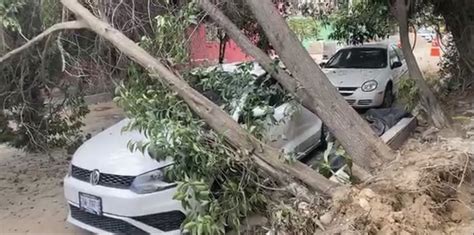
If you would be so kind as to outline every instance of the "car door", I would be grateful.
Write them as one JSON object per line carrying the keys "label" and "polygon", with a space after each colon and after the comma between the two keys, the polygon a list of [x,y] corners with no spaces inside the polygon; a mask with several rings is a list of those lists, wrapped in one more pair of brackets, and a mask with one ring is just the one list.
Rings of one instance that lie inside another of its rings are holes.
{"label": "car door", "polygon": [[[390,46],[389,49],[389,63],[391,71],[390,70],[391,76],[391,77],[394,83],[397,84],[402,74],[403,70],[403,62],[396,51],[396,49],[392,46]],[[394,64],[398,62],[398,63],[402,63],[402,66],[398,67],[393,67]]]}
{"label": "car door", "polygon": [[282,150],[286,153],[293,153],[297,155],[296,157],[305,155],[310,151],[317,147],[320,143],[322,132],[322,121],[314,114],[305,108],[299,105],[295,106],[293,104],[285,103],[276,108],[275,107],[274,120],[268,120],[266,128],[265,139],[267,143],[274,147]]}
{"label": "car door", "polygon": [[402,62],[402,66],[399,69],[398,78],[396,79],[399,79],[405,75],[408,71],[407,64],[402,50],[398,47],[394,45],[392,45],[393,48],[395,52],[398,56],[401,62]]}

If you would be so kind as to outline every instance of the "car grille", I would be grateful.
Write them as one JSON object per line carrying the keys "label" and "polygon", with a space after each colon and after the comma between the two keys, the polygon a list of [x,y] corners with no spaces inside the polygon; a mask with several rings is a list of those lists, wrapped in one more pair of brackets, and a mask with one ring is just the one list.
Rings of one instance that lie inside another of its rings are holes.
{"label": "car grille", "polygon": [[81,210],[73,205],[70,205],[71,217],[83,223],[91,226],[111,233],[120,234],[138,234],[136,235],[145,234],[149,234],[144,231],[122,220],[117,219],[104,216],[95,215]]}
{"label": "car grille", "polygon": [[166,232],[180,229],[180,227],[182,223],[185,219],[186,218],[185,214],[180,211],[169,211],[171,212],[166,212],[157,214],[138,217],[134,217],[133,219],[141,222],[150,226]]}
{"label": "car grille", "polygon": [[347,99],[349,100],[345,100],[347,101],[349,105],[352,105],[357,101],[353,99]]}
{"label": "car grille", "polygon": [[[108,174],[101,173],[100,176],[99,180],[98,185],[100,185],[108,187],[119,188],[125,189],[130,187],[132,183],[135,178],[135,176],[124,176]],[[92,171],[80,168],[73,165],[72,166],[71,173],[72,177],[82,181],[89,182],[90,180],[90,175]]]}
{"label": "car grille", "polygon": [[338,90],[342,96],[350,96],[359,88],[357,87],[339,87]]}
{"label": "car grille", "polygon": [[372,100],[359,100],[358,103],[358,105],[370,105],[372,102]]}

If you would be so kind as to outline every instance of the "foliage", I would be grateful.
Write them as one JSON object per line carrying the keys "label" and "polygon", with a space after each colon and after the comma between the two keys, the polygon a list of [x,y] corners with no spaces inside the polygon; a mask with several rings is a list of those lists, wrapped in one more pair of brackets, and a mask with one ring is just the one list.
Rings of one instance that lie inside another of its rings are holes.
{"label": "foliage", "polygon": [[[287,201],[280,201],[274,204],[271,209],[272,211],[270,220],[274,231],[289,231],[292,234],[313,234],[320,229],[320,223],[318,219],[321,215],[321,208],[327,205],[321,205],[323,200],[316,201],[310,204],[306,202],[295,199],[292,199]],[[277,232],[274,233],[278,234]]]}
{"label": "foliage", "polygon": [[401,102],[401,103],[405,105],[405,109],[408,111],[412,111],[417,105],[419,100],[419,91],[416,85],[416,81],[413,79],[408,78],[410,77],[404,77],[399,81],[398,86],[398,91],[397,96]]}
{"label": "foliage", "polygon": [[333,14],[335,10],[334,8],[328,5],[327,4],[323,5],[319,2],[311,1],[305,1],[303,2],[298,4],[297,8],[300,14],[306,17],[312,17],[319,20],[327,20],[327,17]]}
{"label": "foliage", "polygon": [[[286,102],[290,102],[292,99],[275,80],[266,75],[257,79],[251,72],[254,67],[254,63],[243,63],[238,66],[235,72],[231,73],[224,71],[218,67],[211,71],[199,70],[193,73],[196,80],[197,78],[197,88],[208,94],[213,93],[218,97],[217,101],[226,112],[238,119],[239,122],[254,135],[261,138],[269,119],[273,118],[273,112],[276,107]],[[262,113],[256,116],[254,110],[257,107]]]}
{"label": "foliage", "polygon": [[[188,31],[191,25],[197,24],[197,12],[193,5],[194,4],[187,4],[181,8],[176,12],[172,14],[168,14],[158,15],[153,22],[153,35],[142,37],[141,42],[144,47],[148,48],[148,50],[155,52],[157,57],[166,59],[173,64],[180,64],[185,62],[188,58]],[[173,32],[175,33],[168,33]]]}
{"label": "foliage", "polygon": [[50,27],[56,23],[61,22],[62,6],[57,0],[41,0],[41,6],[40,13],[44,28],[45,27],[46,28]]}
{"label": "foliage", "polygon": [[319,29],[319,25],[317,21],[313,18],[305,17],[290,17],[287,19],[290,29],[297,35],[300,40],[302,40],[310,38],[316,38],[318,35]]}
{"label": "foliage", "polygon": [[26,3],[26,0],[0,0],[0,21],[5,29],[7,29],[15,31],[20,31],[21,29],[20,25],[18,21],[17,15],[21,9]]}
{"label": "foliage", "polygon": [[[46,151],[54,147],[76,147],[84,140],[80,130],[82,124],[81,119],[87,113],[87,109],[80,94],[64,93],[64,99],[50,97],[48,87],[54,87],[58,89],[67,90],[67,85],[61,82],[59,52],[57,48],[51,46],[49,39],[47,42],[39,45],[10,60],[9,63],[0,64],[0,101],[3,105],[0,116],[0,140],[18,148],[24,147],[31,151]],[[0,5],[1,19],[6,17],[10,19],[3,22],[8,30],[9,42],[16,45],[25,43],[25,37],[31,38],[43,31],[43,23],[40,17],[40,6],[38,1],[9,1],[3,0]]]}
{"label": "foliage", "polygon": [[334,30],[329,36],[332,39],[344,42],[348,44],[362,44],[371,40],[386,38],[389,34],[392,23],[389,18],[389,9],[386,4],[377,1],[370,4],[364,1],[354,3],[353,7],[343,7],[334,14],[330,16],[327,23],[329,23],[333,26]]}

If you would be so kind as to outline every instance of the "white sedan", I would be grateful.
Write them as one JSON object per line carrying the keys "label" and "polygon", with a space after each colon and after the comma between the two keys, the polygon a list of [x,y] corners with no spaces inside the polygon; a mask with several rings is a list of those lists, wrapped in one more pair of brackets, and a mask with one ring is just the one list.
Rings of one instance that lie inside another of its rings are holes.
{"label": "white sedan", "polygon": [[[64,180],[64,192],[69,208],[68,222],[94,233],[102,234],[106,233],[119,234],[181,234],[180,227],[185,218],[185,213],[180,202],[172,199],[176,191],[176,183],[170,182],[164,177],[163,170],[173,162],[159,162],[154,160],[149,153],[131,152],[127,146],[130,141],[139,141],[146,140],[144,135],[136,131],[121,131],[131,120],[125,119],[97,135],[86,142],[77,150],[72,159],[70,169]],[[286,152],[303,156],[318,146],[322,135],[322,122],[318,117],[303,107],[294,107],[288,103],[278,104],[274,109],[273,118],[266,126],[265,141],[269,144]],[[266,72],[256,64],[252,73],[256,80],[266,78]],[[222,70],[231,73],[238,67],[235,63],[222,66]],[[238,121],[241,107],[237,106],[233,116]],[[258,109],[254,109],[254,115],[261,115]],[[245,98],[241,98],[240,103],[245,103]]]}
{"label": "white sedan", "polygon": [[361,46],[353,46],[340,49],[327,63],[323,65],[323,71],[327,76],[331,82],[339,91],[349,104],[357,108],[390,107],[394,100],[394,91],[395,85],[398,81],[407,71],[407,69],[404,57],[400,49],[394,45],[390,44],[368,44]]}

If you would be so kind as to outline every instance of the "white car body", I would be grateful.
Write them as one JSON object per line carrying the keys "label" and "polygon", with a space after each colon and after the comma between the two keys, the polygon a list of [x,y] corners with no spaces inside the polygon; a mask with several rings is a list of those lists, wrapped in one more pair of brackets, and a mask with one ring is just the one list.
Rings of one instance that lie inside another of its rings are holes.
{"label": "white car body", "polygon": [[423,38],[424,39],[428,42],[430,43],[431,42],[436,38],[436,31],[431,28],[420,28],[417,32],[417,34],[418,36]]}
{"label": "white car body", "polygon": [[[339,91],[349,104],[357,108],[367,108],[378,107],[382,105],[384,101],[384,97],[387,87],[391,87],[394,94],[395,92],[394,88],[398,81],[407,71],[405,60],[399,49],[395,45],[389,44],[368,44],[361,46],[354,46],[342,48],[330,59],[328,63],[343,50],[351,50],[352,48],[383,49],[387,49],[386,66],[379,68],[323,68],[323,71],[331,82]],[[378,84],[376,89],[367,92],[362,89],[363,84],[369,81],[374,81]],[[394,68],[392,66],[395,61],[399,61],[401,66]]]}
{"label": "white car body", "polygon": [[[99,234],[110,233],[137,234],[181,234],[180,226],[185,217],[185,212],[181,206],[180,202],[172,199],[176,191],[176,186],[172,184],[165,190],[143,194],[135,193],[131,188],[133,180],[146,173],[168,166],[171,162],[159,162],[152,159],[147,153],[131,152],[127,146],[130,141],[138,141],[145,140],[144,135],[136,131],[121,131],[131,120],[125,119],[88,140],[77,150],[72,159],[70,171],[64,180],[64,192],[70,211],[67,221],[86,230]],[[273,115],[275,119],[281,121],[276,125],[268,124],[265,141],[285,152],[295,152],[303,155],[315,148],[319,145],[322,133],[322,122],[317,116],[302,107],[295,107],[286,103],[276,108]],[[254,75],[258,76],[262,72],[257,66]],[[99,215],[93,214],[100,211]]]}

